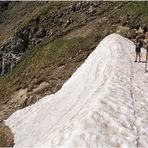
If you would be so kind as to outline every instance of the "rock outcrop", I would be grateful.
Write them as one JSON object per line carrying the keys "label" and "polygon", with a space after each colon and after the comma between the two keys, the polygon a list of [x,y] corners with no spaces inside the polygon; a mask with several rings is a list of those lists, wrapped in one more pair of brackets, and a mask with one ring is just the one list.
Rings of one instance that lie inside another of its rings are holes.
{"label": "rock outcrop", "polygon": [[29,29],[26,29],[21,32],[17,32],[14,36],[10,37],[3,45],[1,48],[2,54],[1,59],[2,57],[1,62],[2,62],[1,75],[2,75],[10,70],[12,70],[13,66],[14,68],[15,66],[20,60],[27,48],[29,43]]}
{"label": "rock outcrop", "polygon": [[[54,29],[57,25],[63,27],[63,30],[68,27],[74,22],[72,18],[66,19],[66,20],[62,18],[72,13],[79,12],[85,12],[91,14],[95,13],[96,6],[100,3],[98,2],[75,2],[67,6],[66,6],[58,10],[54,15],[50,16],[50,18],[48,22],[48,26],[50,23],[52,27],[50,30],[50,33],[49,33],[43,28],[38,28],[37,24],[38,25],[40,18],[38,17],[32,22],[31,22],[24,28],[18,31],[12,36],[2,45],[1,49],[2,53],[0,55],[0,74],[3,75],[14,68],[21,60],[25,52],[30,44],[34,45],[32,46],[39,44],[46,35],[47,35],[52,38],[51,39],[51,40],[58,36],[62,35],[64,32],[65,31],[61,32],[56,29]],[[8,7],[8,3],[0,3],[0,7],[3,6],[3,8],[8,9],[5,7]]]}
{"label": "rock outcrop", "polygon": [[8,72],[8,71],[13,69],[20,61],[22,57],[27,49],[29,44],[33,44],[34,45],[38,44],[41,40],[41,38],[45,37],[46,33],[46,30],[44,29],[39,30],[39,31],[31,26],[27,26],[26,28],[19,31],[14,34],[15,35],[11,37],[2,45],[1,50],[2,53],[0,55],[0,71],[1,75],[2,75]]}

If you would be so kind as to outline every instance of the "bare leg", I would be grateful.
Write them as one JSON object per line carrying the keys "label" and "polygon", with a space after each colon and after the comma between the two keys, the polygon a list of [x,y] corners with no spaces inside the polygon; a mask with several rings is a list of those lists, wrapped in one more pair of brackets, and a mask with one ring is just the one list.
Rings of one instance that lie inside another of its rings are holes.
{"label": "bare leg", "polygon": [[136,57],[135,62],[137,62],[138,57],[138,53],[136,51]]}
{"label": "bare leg", "polygon": [[138,53],[139,57],[139,62],[141,62],[141,55],[142,54]]}
{"label": "bare leg", "polygon": [[147,70],[148,58],[148,53],[147,51],[146,57],[146,61],[145,68],[145,72],[148,72]]}

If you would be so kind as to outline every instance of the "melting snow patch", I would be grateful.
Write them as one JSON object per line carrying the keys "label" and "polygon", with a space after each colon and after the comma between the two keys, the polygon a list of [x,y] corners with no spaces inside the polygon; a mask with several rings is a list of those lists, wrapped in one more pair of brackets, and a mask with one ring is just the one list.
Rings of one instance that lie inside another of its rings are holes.
{"label": "melting snow patch", "polygon": [[127,147],[136,147],[137,143],[137,131],[134,127],[136,123],[134,104],[134,100],[131,96],[131,80],[133,73],[133,63],[131,58],[135,48],[133,43],[117,34],[112,34],[103,39],[93,52],[88,57],[85,61],[76,71],[57,93],[43,98],[33,105],[17,111],[8,118],[5,122],[11,129],[14,133],[15,147],[65,147],[70,148],[75,147]]}

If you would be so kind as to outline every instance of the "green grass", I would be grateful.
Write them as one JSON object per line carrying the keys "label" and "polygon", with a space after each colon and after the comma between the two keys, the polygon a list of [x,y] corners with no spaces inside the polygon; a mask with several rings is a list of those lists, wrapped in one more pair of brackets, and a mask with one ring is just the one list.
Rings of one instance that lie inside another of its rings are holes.
{"label": "green grass", "polygon": [[51,63],[54,63],[55,61],[64,57],[65,58],[69,57],[72,53],[70,52],[72,51],[71,49],[80,45],[79,40],[78,38],[70,39],[71,40],[64,39],[60,38],[62,39],[58,39],[52,42],[47,44],[47,42],[41,44],[27,51],[22,60],[12,71],[10,71],[2,77],[0,77],[0,92],[3,92],[1,93],[0,94],[0,102],[2,102],[7,101],[3,99],[8,99],[7,96],[18,89],[27,87],[36,76],[42,71],[44,71],[44,68],[47,67],[51,66]]}
{"label": "green grass", "polygon": [[30,71],[39,70],[36,68],[41,68],[42,65],[49,64],[56,58],[62,56],[62,53],[65,57],[69,50],[70,48],[78,44],[78,39],[75,38],[75,39],[68,40],[64,39],[58,39],[54,41],[53,42],[46,45],[45,46],[41,44],[27,51],[27,52],[23,58],[23,61],[15,68],[9,73],[4,76],[3,78],[4,80],[4,77],[13,77],[18,73],[20,73],[25,71],[32,70]]}
{"label": "green grass", "polygon": [[[0,40],[0,44],[1,44],[5,41],[16,32],[17,28],[20,26],[21,22],[25,22],[25,20],[27,20],[32,16],[38,11],[38,13],[40,9],[41,11],[41,7],[42,8],[46,5],[45,3],[33,2],[23,1],[25,2],[19,2],[18,4],[18,2],[12,7],[10,7],[0,15],[3,15],[1,16],[4,20],[4,22],[0,24],[0,33],[1,31]],[[11,2],[10,6],[12,4]]]}
{"label": "green grass", "polygon": [[28,26],[29,23],[34,21],[42,15],[44,15],[48,12],[52,13],[53,12],[57,10],[58,8],[59,7],[60,7],[62,3],[60,2],[51,2],[47,3],[48,4],[41,6],[43,7],[36,8],[36,9],[31,15],[31,16],[23,20],[20,25],[19,30],[27,26]]}
{"label": "green grass", "polygon": [[141,13],[143,14],[142,19],[142,23],[146,23],[148,26],[148,2],[133,2],[128,4],[123,6],[122,9],[119,10],[116,14],[116,16],[124,17],[128,14],[132,15],[133,16],[140,15]]}

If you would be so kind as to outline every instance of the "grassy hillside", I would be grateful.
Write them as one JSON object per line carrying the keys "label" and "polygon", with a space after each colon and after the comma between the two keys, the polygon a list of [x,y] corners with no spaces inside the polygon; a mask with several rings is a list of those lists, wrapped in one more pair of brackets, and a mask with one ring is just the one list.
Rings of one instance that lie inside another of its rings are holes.
{"label": "grassy hillside", "polygon": [[128,12],[128,14],[133,16],[138,18],[136,19],[141,21],[139,23],[143,24],[148,25],[148,9],[147,11],[148,6],[148,2],[133,2],[135,3],[131,3],[128,5],[123,6],[123,8],[115,15],[125,16],[122,14],[127,14]]}
{"label": "grassy hillside", "polygon": [[27,2],[15,2],[15,5],[11,4],[14,2],[10,2],[9,6],[8,7],[1,15],[2,20],[3,20],[1,24],[0,22],[0,45],[6,40],[16,31],[18,27],[21,27],[22,22],[27,22],[28,18],[30,18],[35,15],[35,14],[39,12],[45,7],[46,7],[46,3],[38,2],[29,2],[25,1]]}
{"label": "grassy hillside", "polygon": [[[31,52],[30,50],[25,54],[24,59],[16,68],[7,74],[3,77],[0,78],[1,93],[1,99],[0,101],[6,100],[4,99],[6,94],[5,92],[6,88],[8,90],[10,89],[12,93],[18,89],[18,84],[20,88],[25,88],[26,87],[30,84],[32,79],[38,75],[40,75],[41,71],[44,71],[46,67],[49,67],[52,63],[52,62],[61,58],[68,58],[69,54],[71,54],[72,51],[69,49],[75,46],[76,48],[78,44],[80,44],[77,39],[73,39],[69,40],[63,39],[58,39],[50,43],[49,43],[46,45],[42,45],[42,44],[37,47],[31,49]],[[14,82],[11,84],[13,84],[11,87],[10,81]],[[44,77],[45,79],[46,82],[46,77]],[[61,63],[63,62],[61,61],[60,61]],[[12,87],[13,85],[13,89]]]}

